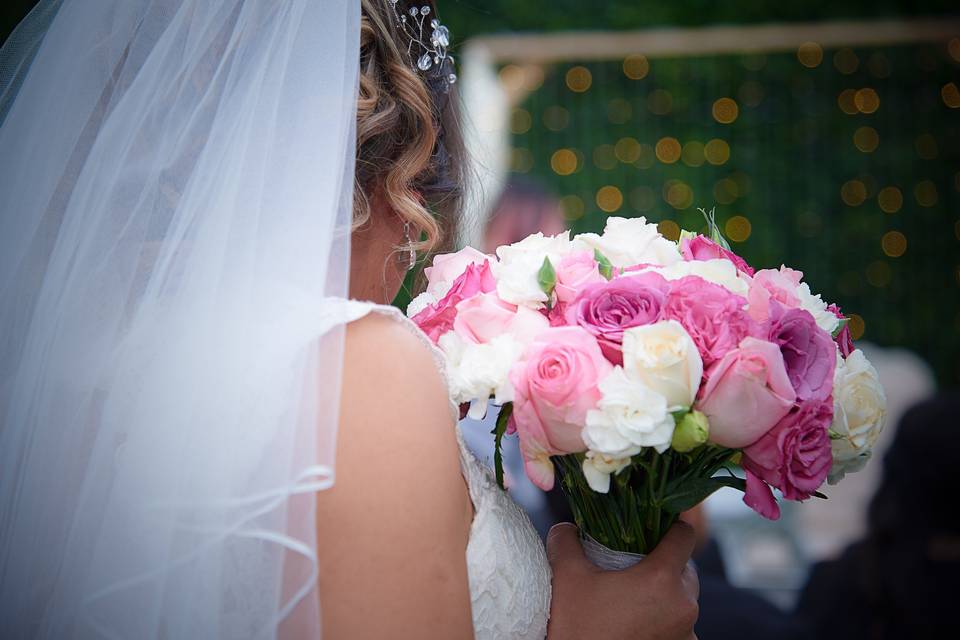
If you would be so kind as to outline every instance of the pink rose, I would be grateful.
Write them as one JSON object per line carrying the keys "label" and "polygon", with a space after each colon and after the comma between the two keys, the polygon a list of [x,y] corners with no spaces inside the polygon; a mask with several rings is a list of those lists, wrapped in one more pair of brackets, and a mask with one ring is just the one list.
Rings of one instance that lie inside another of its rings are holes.
{"label": "pink rose", "polygon": [[456,307],[456,313],[452,328],[459,336],[468,341],[478,343],[486,343],[496,336],[509,333],[522,343],[529,343],[538,334],[549,326],[549,322],[544,315],[530,308],[520,307],[503,301],[494,293],[482,293],[461,301]]}
{"label": "pink rose", "polygon": [[780,510],[768,485],[778,488],[787,500],[806,500],[822,485],[828,474],[832,462],[831,445],[828,431],[833,418],[833,405],[831,397],[823,402],[804,403],[794,408],[767,433],[743,451],[742,465],[747,475],[747,486],[743,501],[763,516],[774,520],[779,518]]}
{"label": "pink rose", "polygon": [[555,290],[558,301],[562,304],[566,304],[572,302],[586,285],[598,282],[605,282],[605,278],[600,274],[598,264],[590,251],[577,251],[563,257],[556,268],[556,283]]}
{"label": "pink rose", "polygon": [[742,448],[755,442],[785,416],[795,402],[795,392],[789,380],[782,355],[777,345],[748,336],[742,340],[738,348],[729,352],[706,372],[706,378],[696,407],[709,418],[709,440],[718,445],[730,448]]}
{"label": "pink rose", "polygon": [[761,335],[761,327],[753,321],[744,309],[746,300],[720,285],[709,282],[697,276],[687,276],[670,283],[671,287],[663,311],[663,318],[677,320],[687,330],[700,352],[705,368],[709,366],[737,347],[744,337]]}
{"label": "pink rose", "polygon": [[796,393],[797,402],[814,401],[822,401],[831,395],[833,388],[833,380],[836,363],[836,350],[833,340],[828,333],[819,327],[813,317],[808,311],[799,308],[787,309],[775,301],[771,301],[769,319],[767,325],[767,338],[781,349],[789,379]]}
{"label": "pink rose", "polygon": [[803,276],[802,272],[781,266],[779,270],[767,269],[757,271],[751,282],[747,296],[749,304],[748,310],[752,318],[758,322],[765,322],[769,316],[769,303],[772,298],[788,308],[795,308],[800,306],[800,301],[796,291]]}
{"label": "pink rose", "polygon": [[473,263],[468,265],[463,273],[455,279],[448,292],[442,299],[423,310],[410,319],[436,343],[443,334],[453,329],[454,322],[457,314],[457,305],[464,300],[475,295],[492,291],[496,288],[496,283],[491,270],[489,262]]}
{"label": "pink rose", "polygon": [[722,258],[729,260],[736,266],[739,271],[750,276],[754,276],[754,269],[741,257],[729,250],[722,247],[710,239],[702,235],[697,235],[692,238],[684,238],[681,243],[681,254],[685,260],[708,260]]}
{"label": "pink rose", "polygon": [[584,451],[585,447],[581,435],[588,411],[595,408],[601,396],[597,383],[614,368],[603,356],[595,339],[581,327],[554,327],[542,331],[527,348],[511,370],[509,378],[515,389],[514,417],[527,473],[532,482],[544,490],[553,488],[554,472],[550,456]]}
{"label": "pink rose", "polygon": [[[846,323],[835,337],[835,341],[838,346],[842,356],[846,359],[855,349],[851,333],[849,327],[849,323]],[[834,314],[838,319],[842,320],[846,319],[841,310],[836,304],[832,304],[827,307],[827,310]]]}
{"label": "pink rose", "polygon": [[465,271],[469,265],[489,262],[490,257],[469,246],[455,253],[442,254],[436,255],[433,259],[432,266],[423,269],[428,282],[426,291],[438,299],[446,294],[448,289]]}
{"label": "pink rose", "polygon": [[624,329],[651,324],[661,319],[668,288],[667,281],[660,275],[652,272],[636,276],[622,277],[589,285],[582,290],[574,302],[566,307],[566,319],[568,324],[581,326],[596,338],[605,357],[614,364],[623,364],[621,349]]}

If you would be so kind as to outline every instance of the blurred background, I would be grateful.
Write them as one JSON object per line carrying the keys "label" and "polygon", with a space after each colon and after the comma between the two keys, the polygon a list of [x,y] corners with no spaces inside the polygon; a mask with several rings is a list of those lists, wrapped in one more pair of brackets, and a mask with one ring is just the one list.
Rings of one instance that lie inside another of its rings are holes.
{"label": "blurred background", "polygon": [[[705,227],[699,208],[714,209],[732,248],[758,268],[788,265],[802,270],[814,289],[850,315],[852,335],[878,369],[888,395],[888,426],[867,469],[825,490],[830,500],[787,505],[779,523],[764,521],[743,505],[736,491],[716,493],[699,513],[704,574],[719,574],[723,588],[706,576],[700,637],[722,637],[748,618],[760,636],[808,633],[825,638],[827,626],[850,637],[891,637],[940,627],[915,626],[920,614],[883,622],[883,608],[911,611],[911,600],[938,602],[926,589],[941,569],[929,568],[927,517],[893,518],[910,541],[902,547],[878,525],[878,513],[894,508],[889,487],[900,482],[883,462],[907,409],[941,390],[960,385],[960,51],[960,14],[953,3],[940,1],[668,2],[607,1],[602,3],[489,0],[441,2],[440,15],[456,37],[468,142],[480,187],[473,196],[462,241],[487,250],[537,231],[601,232],[608,216],[646,216],[668,237]],[[518,479],[512,491],[544,525],[551,519],[550,504]],[[824,612],[810,593],[845,592],[845,611]],[[950,571],[960,570],[960,544],[955,526],[930,525],[951,540]],[[853,633],[835,623],[838,616],[857,621],[860,604],[864,619],[878,621]],[[910,574],[888,559],[886,553],[913,558],[917,573]],[[483,455],[489,427],[473,428],[475,448]],[[892,596],[883,585],[889,580],[902,583],[904,594]],[[950,463],[938,468],[930,459],[931,475],[946,479]],[[746,618],[735,619],[733,600],[747,603]],[[863,546],[886,549],[861,562]],[[917,412],[904,430],[919,430]],[[805,622],[786,616],[797,610]],[[960,428],[953,418],[944,427]]]}
{"label": "blurred background", "polygon": [[[777,523],[761,520],[731,491],[716,493],[700,512],[702,602],[700,637],[719,638],[751,628],[755,637],[791,637],[808,621],[815,637],[872,637],[915,637],[916,619],[940,620],[957,594],[956,572],[960,567],[960,537],[950,501],[916,500],[942,489],[949,480],[959,425],[955,394],[904,416],[911,405],[960,383],[960,13],[950,0],[822,0],[726,2],[713,1],[440,0],[439,15],[454,35],[467,139],[476,179],[459,241],[489,250],[537,231],[601,232],[608,216],[646,216],[668,237],[705,227],[698,208],[713,209],[734,250],[758,268],[786,265],[802,270],[814,289],[850,315],[852,335],[878,369],[889,398],[888,426],[867,469],[826,490],[830,500],[787,505]],[[524,485],[516,459],[514,492],[543,531],[557,515],[557,502]],[[936,426],[944,431],[923,436],[935,457],[904,445],[894,450],[916,456],[906,462],[887,456],[892,441]],[[0,10],[0,36],[4,37],[34,3],[29,0],[6,0]],[[489,425],[465,426],[481,456],[488,456]],[[927,483],[901,491],[905,467]],[[816,603],[811,593],[840,593],[831,606]],[[903,619],[886,620],[891,611],[905,611]],[[837,623],[837,617],[852,620],[853,631]],[[799,604],[804,623],[789,616]],[[408,291],[395,302],[405,309]]]}

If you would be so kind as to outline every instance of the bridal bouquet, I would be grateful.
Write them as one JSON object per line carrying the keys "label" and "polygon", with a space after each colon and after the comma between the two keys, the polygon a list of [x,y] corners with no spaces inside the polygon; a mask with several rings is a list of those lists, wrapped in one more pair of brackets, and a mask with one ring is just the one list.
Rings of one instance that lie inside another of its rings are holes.
{"label": "bridal bouquet", "polygon": [[813,293],[799,271],[784,266],[757,271],[732,252],[708,214],[709,237],[683,231],[678,243],[665,238],[645,219],[608,218],[604,234],[532,235],[489,256],[470,248],[437,257],[426,271],[428,289],[409,304],[408,315],[445,353],[453,398],[477,418],[484,416],[490,400],[501,407],[494,432],[497,480],[504,486],[500,445],[504,435],[517,434],[528,478],[544,490],[552,489],[557,473],[581,531],[618,552],[648,553],[679,515],[723,486],[743,490],[745,503],[771,520],[781,515],[773,488],[786,500],[802,501],[816,495],[826,479],[834,482],[865,464],[884,421],[885,399],[874,368],[854,345],[843,313]]}

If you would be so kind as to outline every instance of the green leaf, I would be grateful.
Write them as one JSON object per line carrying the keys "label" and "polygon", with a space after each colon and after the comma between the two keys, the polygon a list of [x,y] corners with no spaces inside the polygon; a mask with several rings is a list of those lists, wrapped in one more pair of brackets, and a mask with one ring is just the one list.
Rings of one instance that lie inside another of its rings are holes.
{"label": "green leaf", "polygon": [[828,499],[828,496],[818,491],[816,491],[811,494],[813,498],[814,497],[825,500]]}
{"label": "green leaf", "polygon": [[506,403],[501,408],[496,421],[495,427],[492,432],[495,436],[494,463],[496,479],[497,484],[501,489],[505,489],[502,450],[502,439],[507,427],[508,422],[513,410],[513,403]]}
{"label": "green leaf", "polygon": [[678,514],[697,505],[718,489],[725,487],[730,487],[745,491],[746,487],[745,479],[725,476],[717,476],[710,478],[700,478],[686,479],[673,489],[668,483],[666,495],[662,504],[663,509],[669,513]]}
{"label": "green leaf", "polygon": [[599,273],[608,280],[612,279],[613,273],[613,267],[608,258],[602,254],[599,250],[595,249],[594,256],[598,264]]}
{"label": "green leaf", "polygon": [[538,283],[541,289],[548,297],[552,296],[556,283],[556,273],[553,266],[548,257],[544,257],[543,263],[538,273]]}
{"label": "green leaf", "polygon": [[832,333],[832,338],[836,338],[843,329],[849,322],[849,318],[841,318],[838,325]]}

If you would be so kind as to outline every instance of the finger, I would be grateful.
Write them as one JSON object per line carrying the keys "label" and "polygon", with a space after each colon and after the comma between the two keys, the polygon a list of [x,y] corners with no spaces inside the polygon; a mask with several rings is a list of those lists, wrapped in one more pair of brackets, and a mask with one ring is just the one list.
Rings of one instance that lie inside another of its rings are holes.
{"label": "finger", "polygon": [[573,523],[560,523],[553,526],[550,530],[547,537],[546,548],[548,559],[552,567],[573,563],[587,563],[578,535],[578,529]]}
{"label": "finger", "polygon": [[648,560],[674,567],[678,573],[683,570],[692,554],[696,540],[694,529],[688,523],[677,521],[648,556]]}

